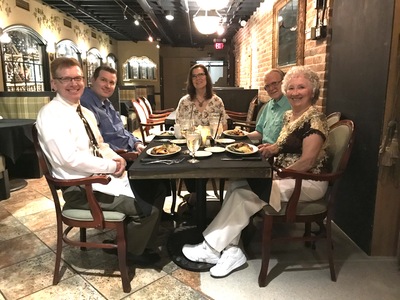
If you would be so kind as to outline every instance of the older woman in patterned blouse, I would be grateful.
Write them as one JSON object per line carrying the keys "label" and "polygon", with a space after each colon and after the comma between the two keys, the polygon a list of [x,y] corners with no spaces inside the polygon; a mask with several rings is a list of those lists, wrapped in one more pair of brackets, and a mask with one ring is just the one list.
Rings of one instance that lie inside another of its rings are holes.
{"label": "older woman in patterned blouse", "polygon": [[[300,66],[291,68],[283,80],[282,88],[292,106],[292,110],[286,112],[284,116],[284,124],[277,142],[273,144],[260,146],[259,150],[265,157],[276,156],[275,164],[279,167],[316,173],[321,173],[328,169],[328,158],[326,152],[328,129],[325,115],[317,110],[314,105],[318,99],[320,86],[317,74],[305,67]],[[251,216],[267,204],[251,188],[246,180],[236,180],[231,183],[221,209],[218,214],[203,233],[204,242],[197,245],[184,245],[182,252],[189,260],[197,262],[205,262],[215,264],[210,270],[211,277],[224,277],[245,264],[247,258],[238,246],[241,232],[247,225]],[[274,198],[278,202],[287,201],[294,187],[294,180],[275,178],[272,182],[271,194],[269,198],[270,205]],[[325,194],[327,186],[326,182],[308,181],[302,188],[300,201],[312,201],[317,200]]]}

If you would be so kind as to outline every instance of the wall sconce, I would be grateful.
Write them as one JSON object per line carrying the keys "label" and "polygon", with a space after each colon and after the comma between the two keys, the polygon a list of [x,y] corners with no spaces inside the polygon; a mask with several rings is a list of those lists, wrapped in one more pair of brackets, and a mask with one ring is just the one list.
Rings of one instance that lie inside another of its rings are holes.
{"label": "wall sconce", "polygon": [[5,33],[1,27],[0,29],[0,43],[5,44],[7,44],[11,42],[11,38],[6,31]]}
{"label": "wall sconce", "polygon": [[51,62],[55,59],[55,55],[56,51],[55,47],[55,43],[53,43],[49,42],[46,46],[46,51],[48,54],[49,58]]}

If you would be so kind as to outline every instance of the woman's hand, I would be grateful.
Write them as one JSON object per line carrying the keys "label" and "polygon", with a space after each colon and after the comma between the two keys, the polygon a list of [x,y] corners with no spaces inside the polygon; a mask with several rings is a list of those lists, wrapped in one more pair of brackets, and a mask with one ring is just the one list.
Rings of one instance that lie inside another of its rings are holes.
{"label": "woman's hand", "polygon": [[258,146],[259,151],[263,157],[267,158],[271,157],[275,155],[279,152],[279,149],[277,145],[275,144],[270,144],[266,143]]}

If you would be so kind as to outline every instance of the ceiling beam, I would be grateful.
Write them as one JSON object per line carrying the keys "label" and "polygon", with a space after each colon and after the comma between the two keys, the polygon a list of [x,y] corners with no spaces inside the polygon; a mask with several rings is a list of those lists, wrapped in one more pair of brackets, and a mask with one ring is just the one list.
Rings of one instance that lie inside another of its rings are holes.
{"label": "ceiling beam", "polygon": [[147,0],[137,0],[137,1],[142,8],[143,10],[148,16],[152,22],[153,24],[160,33],[162,35],[161,38],[167,40],[169,44],[173,45],[174,43],[171,38],[167,35],[158,19],[154,13],[153,9],[151,7],[148,3]]}
{"label": "ceiling beam", "polygon": [[132,39],[132,37],[123,32],[121,32],[110,25],[101,20],[97,17],[80,6],[73,2],[69,0],[62,0],[62,1],[80,12],[85,15],[109,29],[115,32],[124,36],[130,40],[137,42],[137,40]]}

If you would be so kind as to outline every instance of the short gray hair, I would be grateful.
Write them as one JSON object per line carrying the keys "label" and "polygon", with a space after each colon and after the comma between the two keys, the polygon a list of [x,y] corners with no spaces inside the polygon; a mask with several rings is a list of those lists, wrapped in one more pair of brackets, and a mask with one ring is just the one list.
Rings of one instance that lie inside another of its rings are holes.
{"label": "short gray hair", "polygon": [[290,81],[295,77],[302,76],[309,80],[312,86],[313,90],[313,96],[310,102],[314,105],[317,101],[319,97],[320,91],[320,81],[317,73],[316,73],[307,67],[303,66],[294,66],[287,72],[283,80],[282,85],[282,91],[283,91],[285,95],[287,90],[289,81]]}

